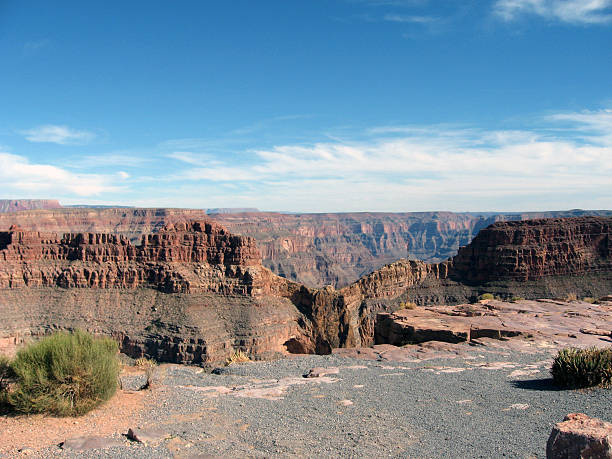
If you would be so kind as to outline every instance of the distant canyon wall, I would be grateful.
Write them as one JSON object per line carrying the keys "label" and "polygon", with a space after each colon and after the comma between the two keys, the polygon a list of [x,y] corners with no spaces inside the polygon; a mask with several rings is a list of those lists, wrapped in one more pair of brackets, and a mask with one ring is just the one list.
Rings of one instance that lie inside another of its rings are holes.
{"label": "distant canyon wall", "polygon": [[398,259],[407,258],[433,262],[443,261],[455,255],[461,247],[467,245],[480,230],[497,221],[522,220],[538,218],[573,217],[585,215],[612,216],[612,211],[567,211],[513,214],[492,214],[478,215],[467,213],[435,212],[413,213],[284,214],[263,212],[206,214],[205,210],[178,209],[79,208],[25,211],[0,215],[0,230],[7,229],[14,223],[27,230],[54,232],[101,232],[121,235],[137,243],[143,234],[157,232],[167,224],[211,217],[233,233],[255,238],[265,266],[282,277],[313,287],[331,285],[336,288],[348,285],[362,276]]}
{"label": "distant canyon wall", "polygon": [[527,298],[573,294],[580,296],[598,296],[612,292],[612,217],[584,217],[495,223],[485,229],[452,259],[438,263],[402,259],[383,267],[338,290],[332,287],[312,288],[275,275],[261,264],[261,256],[253,238],[232,234],[212,220],[168,224],[156,233],[142,235],[138,246],[123,236],[105,233],[51,233],[27,231],[15,226],[0,235],[0,348],[14,346],[29,338],[58,329],[82,328],[115,336],[129,355],[144,355],[164,361],[209,365],[224,359],[235,349],[242,349],[261,359],[290,352],[309,353],[329,353],[333,347],[362,346],[372,344],[377,313],[396,309],[401,302],[412,301],[420,305],[465,302],[486,291],[503,297],[520,296]]}

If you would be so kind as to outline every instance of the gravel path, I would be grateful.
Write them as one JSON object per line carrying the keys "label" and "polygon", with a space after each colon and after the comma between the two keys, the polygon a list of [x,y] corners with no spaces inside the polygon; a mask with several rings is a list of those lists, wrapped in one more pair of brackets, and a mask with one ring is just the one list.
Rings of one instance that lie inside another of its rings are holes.
{"label": "gravel path", "polygon": [[[33,457],[97,457],[120,458],[201,457],[403,457],[436,458],[545,457],[545,445],[552,426],[570,412],[580,412],[612,422],[612,390],[559,391],[549,383],[550,356],[545,354],[492,353],[475,348],[466,358],[426,360],[403,363],[360,360],[333,356],[305,356],[271,362],[255,362],[222,368],[218,374],[209,374],[196,367],[166,365],[158,368],[159,383],[150,393],[140,426],[160,428],[172,436],[153,447],[125,441],[125,446],[77,453],[54,447],[29,455]],[[303,374],[313,367],[338,367],[340,372],[319,378],[302,378]]]}

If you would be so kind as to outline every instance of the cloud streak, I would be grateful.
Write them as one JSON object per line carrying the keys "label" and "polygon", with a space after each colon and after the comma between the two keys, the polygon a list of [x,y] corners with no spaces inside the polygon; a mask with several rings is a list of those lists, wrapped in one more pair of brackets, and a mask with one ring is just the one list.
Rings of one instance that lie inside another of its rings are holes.
{"label": "cloud streak", "polygon": [[27,130],[21,131],[21,133],[28,141],[36,143],[53,143],[61,145],[85,145],[95,138],[95,134],[88,131],[81,131],[70,128],[68,126],[54,125],[43,125]]}
{"label": "cloud streak", "polygon": [[612,0],[497,0],[494,6],[494,12],[497,16],[506,21],[513,21],[524,15],[536,15],[552,21],[557,21],[574,24],[608,24],[612,22]]}

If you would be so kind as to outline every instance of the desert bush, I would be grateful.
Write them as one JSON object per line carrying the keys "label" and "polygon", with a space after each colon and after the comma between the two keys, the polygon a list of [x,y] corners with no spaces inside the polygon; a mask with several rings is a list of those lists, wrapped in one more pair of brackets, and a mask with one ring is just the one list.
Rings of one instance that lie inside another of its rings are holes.
{"label": "desert bush", "polygon": [[154,360],[144,357],[139,357],[141,358],[136,359],[134,363],[135,366],[143,368],[154,367],[158,364]]}
{"label": "desert bush", "polygon": [[569,302],[576,301],[578,299],[576,294],[574,293],[568,293],[565,298],[565,301]]}
{"label": "desert bush", "polygon": [[483,293],[485,294],[481,294],[478,298],[478,300],[492,300],[494,299],[494,295],[490,293]]}
{"label": "desert bush", "polygon": [[592,297],[584,297],[582,300],[582,301],[587,303],[594,304],[596,301],[596,299]]}
{"label": "desert bush", "polygon": [[116,391],[119,369],[118,344],[110,338],[97,338],[80,330],[73,333],[56,333],[30,345],[19,351],[11,366],[15,372],[16,380],[15,388],[9,392],[9,401],[16,411],[24,413],[44,413],[62,416],[82,415],[113,396]]}
{"label": "desert bush", "polygon": [[14,377],[14,373],[12,369],[10,360],[7,356],[0,355],[0,413],[2,413],[9,410],[10,404],[8,400],[8,391],[9,383]]}
{"label": "desert bush", "polygon": [[559,351],[553,362],[551,373],[555,382],[563,387],[574,388],[580,388],[596,386],[606,387],[612,385],[612,348],[606,349],[589,348],[589,349],[566,348]]}
{"label": "desert bush", "polygon": [[241,350],[235,350],[230,356],[227,360],[226,358],[225,366],[228,366],[237,363],[243,363],[251,361],[248,355]]}
{"label": "desert bush", "polygon": [[520,302],[525,300],[525,298],[518,296],[513,296],[510,300],[510,302],[515,303]]}
{"label": "desert bush", "polygon": [[142,389],[151,389],[154,383],[155,379],[155,369],[157,365],[157,362],[151,359],[145,357],[141,357],[135,360],[135,366],[145,369],[146,382]]}
{"label": "desert bush", "polygon": [[398,309],[399,310],[406,309],[411,310],[416,308],[417,307],[416,303],[406,301],[408,302],[400,302]]}

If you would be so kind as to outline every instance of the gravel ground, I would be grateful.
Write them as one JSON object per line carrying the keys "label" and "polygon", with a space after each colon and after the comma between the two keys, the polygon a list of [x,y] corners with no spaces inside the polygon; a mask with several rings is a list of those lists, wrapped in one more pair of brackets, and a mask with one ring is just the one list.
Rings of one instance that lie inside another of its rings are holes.
{"label": "gravel ground", "polygon": [[[34,453],[29,457],[97,457],[120,458],[203,457],[402,457],[437,458],[545,457],[545,445],[552,426],[568,413],[580,412],[612,422],[612,390],[556,390],[549,380],[550,355],[489,352],[476,348],[465,358],[404,362],[379,362],[331,356],[304,356],[270,362],[254,362],[222,368],[218,374],[207,373],[196,367],[165,365],[158,368],[158,382],[149,395],[149,407],[142,416],[140,427],[161,428],[172,437],[154,446],[125,441],[125,446],[76,453],[54,447]],[[320,378],[307,379],[301,376],[314,367],[339,367],[339,373]]]}

